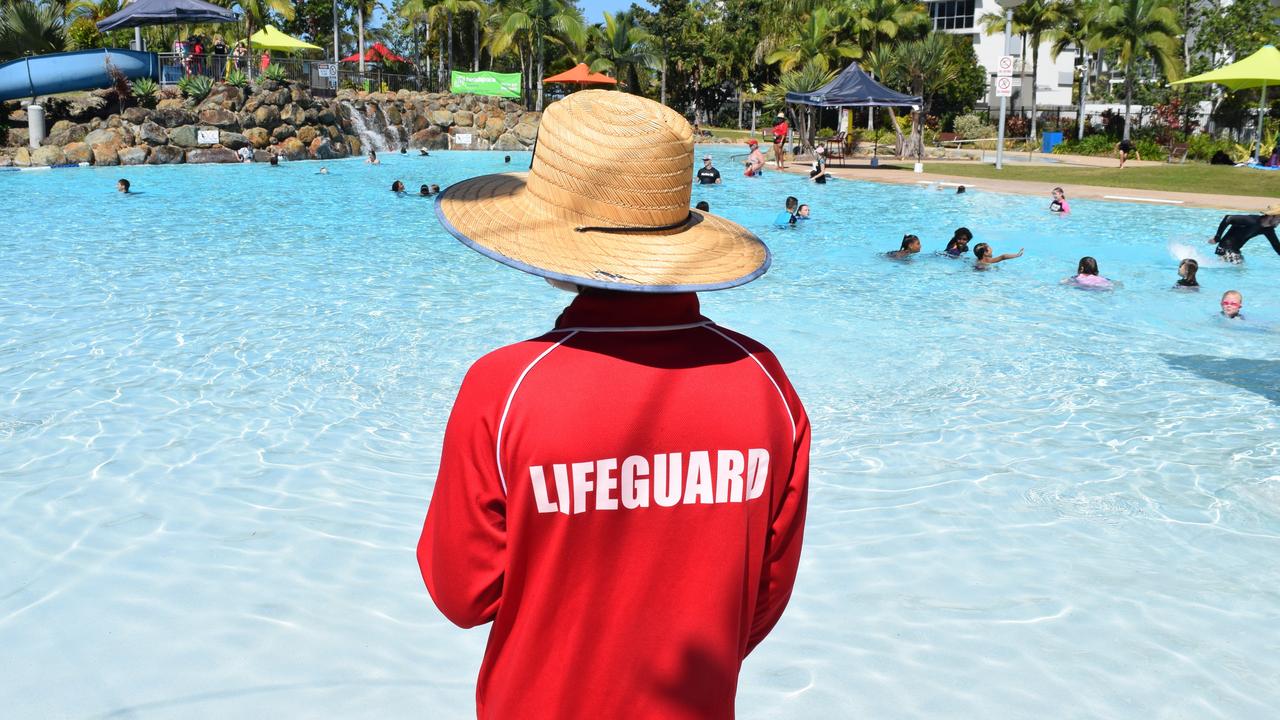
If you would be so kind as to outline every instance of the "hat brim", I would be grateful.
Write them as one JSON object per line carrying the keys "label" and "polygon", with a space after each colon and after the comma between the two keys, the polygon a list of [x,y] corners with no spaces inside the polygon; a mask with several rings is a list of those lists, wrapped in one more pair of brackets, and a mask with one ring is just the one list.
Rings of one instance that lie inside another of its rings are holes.
{"label": "hat brim", "polygon": [[669,230],[641,232],[576,231],[589,221],[538,200],[526,191],[527,172],[479,176],[451,185],[436,196],[435,212],[443,227],[463,244],[496,261],[534,275],[590,287],[637,292],[665,293],[719,290],[746,284],[764,274],[771,264],[771,253],[761,240],[740,225],[708,213],[690,209],[689,222]]}

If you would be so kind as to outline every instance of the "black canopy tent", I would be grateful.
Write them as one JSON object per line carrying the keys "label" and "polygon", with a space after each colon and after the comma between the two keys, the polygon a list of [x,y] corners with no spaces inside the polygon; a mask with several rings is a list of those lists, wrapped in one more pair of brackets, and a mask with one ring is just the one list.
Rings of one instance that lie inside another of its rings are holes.
{"label": "black canopy tent", "polygon": [[[239,15],[227,9],[202,0],[133,0],[120,11],[94,24],[99,30],[105,32],[121,29],[155,25],[217,23],[237,22]],[[140,33],[135,30],[135,40],[139,46],[135,49],[142,50]]]}
{"label": "black canopy tent", "polygon": [[[857,63],[852,63],[829,83],[813,91],[804,93],[789,92],[784,96],[787,103],[824,107],[848,108],[857,107],[908,107],[919,108],[922,103],[922,97],[907,95],[888,88],[876,81],[861,69]],[[878,155],[878,142],[874,148]]]}

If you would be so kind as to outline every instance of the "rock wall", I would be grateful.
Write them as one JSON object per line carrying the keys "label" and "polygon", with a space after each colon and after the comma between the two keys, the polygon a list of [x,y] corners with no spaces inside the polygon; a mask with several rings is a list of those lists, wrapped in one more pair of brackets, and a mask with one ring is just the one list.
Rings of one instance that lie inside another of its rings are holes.
{"label": "rock wall", "polygon": [[[527,112],[517,103],[490,97],[415,92],[367,93],[344,90],[335,98],[313,98],[305,88],[265,80],[247,90],[219,83],[200,103],[172,97],[159,100],[154,108],[135,106],[116,114],[109,111],[117,103],[105,99],[111,91],[99,91],[70,104],[64,101],[48,101],[47,113],[52,119],[41,147],[27,148],[26,111],[19,108],[8,113],[9,128],[0,148],[0,166],[35,166],[86,163],[103,166],[153,164],[240,162],[236,151],[251,147],[256,161],[266,161],[274,153],[291,160],[339,158],[363,154],[370,146],[384,151],[403,148],[520,150],[532,147],[541,113]],[[211,132],[217,132],[217,143],[200,141]]]}

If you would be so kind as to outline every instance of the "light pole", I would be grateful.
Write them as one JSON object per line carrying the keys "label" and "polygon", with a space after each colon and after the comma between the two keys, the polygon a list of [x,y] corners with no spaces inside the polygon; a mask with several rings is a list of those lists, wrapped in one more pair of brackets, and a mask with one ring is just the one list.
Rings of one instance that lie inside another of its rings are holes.
{"label": "light pole", "polygon": [[[1004,55],[1010,54],[1011,32],[1012,17],[1014,8],[1024,3],[1026,0],[996,0],[997,4],[1005,10],[1004,37]],[[1008,97],[1000,96],[1000,113],[998,129],[998,137],[996,161],[995,169],[1002,169],[1004,148],[1005,129],[1008,101]],[[1021,70],[1018,75],[1021,77]]]}

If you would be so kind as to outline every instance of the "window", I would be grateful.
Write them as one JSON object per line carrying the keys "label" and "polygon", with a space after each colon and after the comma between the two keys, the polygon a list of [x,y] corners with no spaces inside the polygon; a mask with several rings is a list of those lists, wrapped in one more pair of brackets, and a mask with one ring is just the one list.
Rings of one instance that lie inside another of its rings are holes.
{"label": "window", "polygon": [[942,0],[929,3],[929,10],[934,30],[953,30],[970,29],[974,28],[975,8],[975,0]]}

